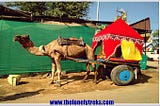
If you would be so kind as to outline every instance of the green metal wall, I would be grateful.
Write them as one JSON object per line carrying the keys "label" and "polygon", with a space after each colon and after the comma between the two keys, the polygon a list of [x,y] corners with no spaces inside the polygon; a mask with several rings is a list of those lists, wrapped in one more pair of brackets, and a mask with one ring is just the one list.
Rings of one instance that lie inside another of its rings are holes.
{"label": "green metal wall", "polygon": [[[55,25],[42,24],[38,23],[20,22],[14,21],[0,20],[0,75],[27,73],[34,72],[46,72],[51,71],[51,61],[48,57],[42,56],[35,56],[31,54],[30,54],[23,48],[21,46],[18,42],[14,42],[13,39],[14,35],[28,34],[30,35],[30,39],[34,42],[35,46],[38,46],[47,44],[51,41],[57,38],[59,35],[63,37],[71,37],[73,36],[78,38],[83,37],[85,42],[89,44],[91,47],[92,38],[95,32],[95,29],[90,27],[84,26],[75,26],[59,25],[55,24]],[[79,71],[87,69],[84,63],[78,63],[70,61],[64,61],[60,64],[62,65],[62,70],[71,71]]]}

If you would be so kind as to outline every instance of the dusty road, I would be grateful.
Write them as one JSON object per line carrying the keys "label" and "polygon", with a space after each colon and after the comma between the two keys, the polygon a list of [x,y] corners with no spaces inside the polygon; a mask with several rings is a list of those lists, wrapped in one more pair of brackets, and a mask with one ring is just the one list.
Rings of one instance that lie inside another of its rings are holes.
{"label": "dusty road", "polygon": [[72,99],[79,100],[84,100],[82,99],[91,100],[114,100],[115,103],[159,103],[159,98],[158,94],[159,92],[158,88],[158,84],[149,84],[145,83],[147,84],[138,84],[135,86],[128,86],[116,89],[110,90],[99,91],[99,90],[88,92],[83,93],[65,94],[46,94],[48,95],[43,94],[39,94],[34,96],[28,97],[23,97],[18,99],[6,101],[2,102],[9,103],[49,103],[51,99],[52,100],[67,100],[65,99],[72,100]]}
{"label": "dusty road", "polygon": [[71,100],[73,99],[77,99],[84,100],[82,99],[91,100],[114,100],[115,104],[118,103],[159,103],[159,71],[157,68],[153,68],[153,66],[158,66],[158,62],[154,62],[150,63],[152,67],[150,67],[146,70],[141,73],[144,75],[138,76],[138,79],[134,81],[131,85],[125,86],[118,86],[113,84],[111,80],[105,80],[96,85],[92,82],[93,76],[93,72],[90,76],[87,82],[85,83],[82,82],[82,79],[85,73],[84,72],[67,74],[67,75],[63,77],[63,82],[62,80],[63,86],[61,87],[55,87],[54,85],[50,85],[48,84],[49,80],[49,78],[42,78],[42,76],[29,77],[25,77],[21,79],[21,81],[20,85],[16,86],[12,86],[8,84],[6,79],[4,78],[0,78],[0,103],[45,103],[49,104],[50,100],[62,100],[67,99]]}

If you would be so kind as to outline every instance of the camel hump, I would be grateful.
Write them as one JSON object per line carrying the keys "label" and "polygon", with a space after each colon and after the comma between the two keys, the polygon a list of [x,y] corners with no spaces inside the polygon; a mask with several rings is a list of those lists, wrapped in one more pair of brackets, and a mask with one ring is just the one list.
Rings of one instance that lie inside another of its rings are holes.
{"label": "camel hump", "polygon": [[66,38],[62,38],[60,35],[57,40],[59,45],[63,46],[64,45],[72,45],[85,46],[85,45],[84,41],[82,37],[80,37],[80,39],[75,38],[77,37]]}
{"label": "camel hump", "polygon": [[70,37],[69,40],[79,40],[75,37]]}

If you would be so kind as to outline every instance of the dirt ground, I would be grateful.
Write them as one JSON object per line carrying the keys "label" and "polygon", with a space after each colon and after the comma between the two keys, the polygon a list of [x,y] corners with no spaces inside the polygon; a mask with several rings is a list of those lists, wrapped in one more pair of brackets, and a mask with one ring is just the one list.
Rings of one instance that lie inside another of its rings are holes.
{"label": "dirt ground", "polygon": [[[51,77],[44,77],[44,75],[37,75],[33,77],[22,77],[19,85],[15,86],[12,86],[8,83],[6,78],[0,78],[0,103],[24,103],[20,100],[23,98],[24,100],[30,97],[46,95],[45,96],[52,94],[55,95],[59,94],[63,95],[68,94],[73,94],[90,92],[103,91],[110,91],[118,89],[122,89],[126,86],[118,86],[114,84],[113,83],[110,79],[105,80],[101,81],[97,84],[94,84],[93,81],[93,71],[90,75],[88,79],[85,83],[81,81],[86,73],[85,72],[81,72],[79,73],[70,73],[63,75],[62,80],[62,86],[60,87],[58,87],[53,84],[49,84],[50,78]],[[129,88],[132,89],[134,93],[136,85],[137,86],[143,86],[145,83],[148,86],[156,85],[156,89],[159,89],[157,88],[159,85],[159,75],[158,62],[148,62],[148,66],[147,70],[142,71],[142,75],[139,75],[137,80],[135,80],[129,85],[127,86],[133,86]],[[155,92],[154,88],[153,86],[153,90],[149,91],[151,92]],[[156,96],[159,97],[159,93],[157,93]],[[145,87],[145,89],[150,89],[147,87]],[[158,104],[158,97],[156,101]],[[49,100],[47,100],[46,102],[47,104]],[[146,93],[148,92],[143,91]],[[151,97],[153,96],[151,95],[150,95]]]}

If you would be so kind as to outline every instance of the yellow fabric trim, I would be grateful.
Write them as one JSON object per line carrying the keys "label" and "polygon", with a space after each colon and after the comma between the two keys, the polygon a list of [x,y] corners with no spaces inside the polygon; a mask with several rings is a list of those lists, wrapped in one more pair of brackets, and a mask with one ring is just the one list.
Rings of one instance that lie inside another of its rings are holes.
{"label": "yellow fabric trim", "polygon": [[133,41],[122,40],[121,45],[122,55],[125,60],[142,60],[142,57],[139,51],[136,47]]}

